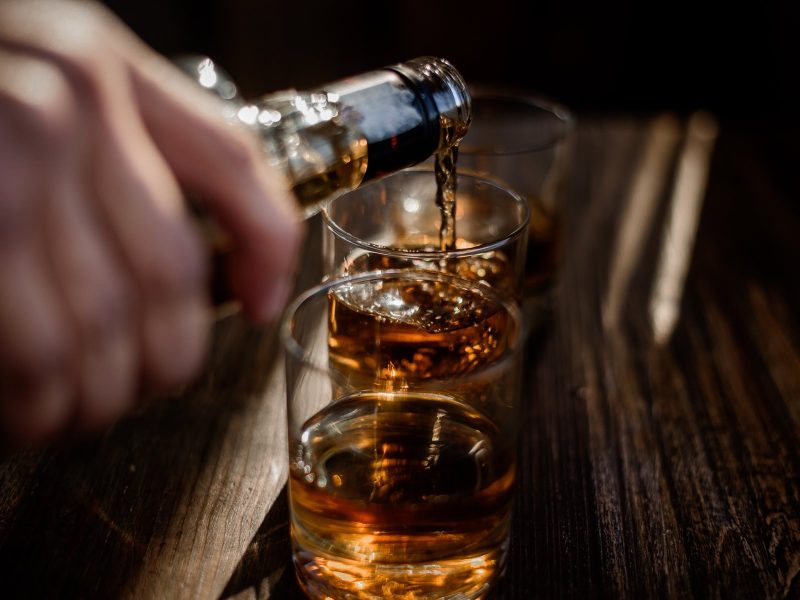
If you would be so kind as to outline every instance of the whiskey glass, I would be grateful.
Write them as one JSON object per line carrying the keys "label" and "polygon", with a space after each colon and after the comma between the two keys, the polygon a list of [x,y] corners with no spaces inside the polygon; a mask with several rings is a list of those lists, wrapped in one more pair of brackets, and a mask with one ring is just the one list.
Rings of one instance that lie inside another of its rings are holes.
{"label": "whiskey glass", "polygon": [[517,192],[527,201],[530,208],[529,230],[524,285],[526,297],[546,293],[556,282],[563,240],[563,212],[569,172],[575,119],[566,107],[541,97],[520,91],[478,86],[471,89],[473,118],[468,132],[459,147],[458,174],[469,173],[492,180]]}
{"label": "whiskey glass", "polygon": [[390,270],[333,278],[302,294],[288,308],[280,334],[286,357],[290,473],[289,496],[294,565],[299,584],[311,598],[352,599],[483,599],[506,565],[519,414],[520,351],[523,345],[521,318],[516,302],[485,285],[435,271]]}
{"label": "whiskey glass", "polygon": [[332,199],[323,209],[323,268],[328,276],[357,273],[379,269],[413,269],[436,270],[479,282],[483,282],[518,300],[521,296],[525,264],[529,216],[528,204],[520,195],[497,182],[473,175],[458,173],[455,222],[456,246],[451,250],[441,250],[440,238],[441,214],[436,202],[437,189],[433,168],[423,166],[404,170]]}

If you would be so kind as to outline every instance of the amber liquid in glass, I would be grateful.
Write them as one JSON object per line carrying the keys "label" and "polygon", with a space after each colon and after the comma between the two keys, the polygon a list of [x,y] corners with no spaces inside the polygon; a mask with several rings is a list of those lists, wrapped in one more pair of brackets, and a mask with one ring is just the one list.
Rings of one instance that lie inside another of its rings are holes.
{"label": "amber liquid in glass", "polygon": [[457,386],[443,385],[441,392],[408,390],[407,381],[436,380],[468,375],[501,359],[513,341],[507,308],[479,292],[439,280],[390,280],[352,283],[330,294],[328,346],[333,381],[342,376],[353,387],[371,390],[343,396],[306,421],[290,454],[290,493],[295,564],[301,584],[312,598],[361,599],[400,599],[481,598],[505,566],[514,471],[514,437],[486,416],[498,400],[479,375]]}
{"label": "amber liquid in glass", "polygon": [[401,599],[482,598],[505,565],[514,472],[513,441],[477,411],[443,394],[404,392],[368,392],[338,400],[303,424],[300,440],[290,458],[290,486],[294,558],[301,585],[312,598],[361,599]]}
{"label": "amber liquid in glass", "polygon": [[426,379],[443,379],[472,372],[496,360],[504,354],[510,345],[509,315],[504,307],[477,292],[441,281],[421,279],[417,281],[391,280],[353,284],[329,296],[329,357],[332,367],[352,377],[362,377],[369,381],[381,379],[384,387],[395,381],[401,386],[403,378]]}
{"label": "amber liquid in glass", "polygon": [[367,145],[365,141],[350,139],[340,125],[334,121],[324,121],[315,126],[307,128],[304,133],[306,142],[313,145],[314,138],[319,138],[322,142],[332,144],[337,161],[326,169],[296,180],[292,186],[292,190],[302,209],[307,210],[318,205],[338,191],[356,188],[361,182],[367,167]]}

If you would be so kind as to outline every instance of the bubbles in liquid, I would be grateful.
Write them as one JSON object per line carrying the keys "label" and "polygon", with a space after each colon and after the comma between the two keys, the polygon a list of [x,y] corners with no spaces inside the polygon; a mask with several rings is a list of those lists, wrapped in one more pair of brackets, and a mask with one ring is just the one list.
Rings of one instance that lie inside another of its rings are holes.
{"label": "bubbles in liquid", "polygon": [[338,290],[335,295],[338,300],[350,308],[378,319],[388,320],[427,332],[432,333],[458,329],[502,308],[502,306],[473,291],[457,287],[445,282],[420,279],[412,282],[393,280],[353,283]]}

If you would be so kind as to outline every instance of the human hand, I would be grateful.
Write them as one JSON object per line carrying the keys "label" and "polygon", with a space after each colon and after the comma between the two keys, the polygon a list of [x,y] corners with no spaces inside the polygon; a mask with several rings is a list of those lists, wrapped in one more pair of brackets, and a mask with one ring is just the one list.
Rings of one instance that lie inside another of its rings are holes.
{"label": "human hand", "polygon": [[230,285],[249,315],[261,321],[275,317],[286,299],[301,230],[292,199],[281,177],[266,166],[255,138],[223,120],[218,103],[140,41],[103,7],[89,3],[18,0],[0,2],[0,427],[11,444],[41,443],[64,431],[98,428],[111,422],[131,405],[139,388],[166,389],[187,382],[203,363],[209,327],[205,249],[188,219],[181,190],[199,194],[236,244],[229,263]]}

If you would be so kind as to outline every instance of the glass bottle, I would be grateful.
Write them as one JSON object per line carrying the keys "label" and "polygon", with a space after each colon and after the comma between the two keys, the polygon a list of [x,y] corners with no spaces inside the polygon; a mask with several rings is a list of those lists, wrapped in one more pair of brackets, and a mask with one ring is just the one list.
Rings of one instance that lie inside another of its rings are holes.
{"label": "glass bottle", "polygon": [[226,118],[244,123],[259,135],[265,147],[267,159],[285,175],[306,215],[313,215],[327,198],[354,188],[366,181],[424,161],[434,153],[445,151],[457,144],[466,132],[471,118],[470,98],[463,78],[449,62],[440,58],[423,57],[337,81],[306,92],[290,90],[269,94],[254,102],[245,102],[238,95],[235,84],[209,58],[189,57],[178,61],[179,65],[202,86],[214,92],[225,101]]}

